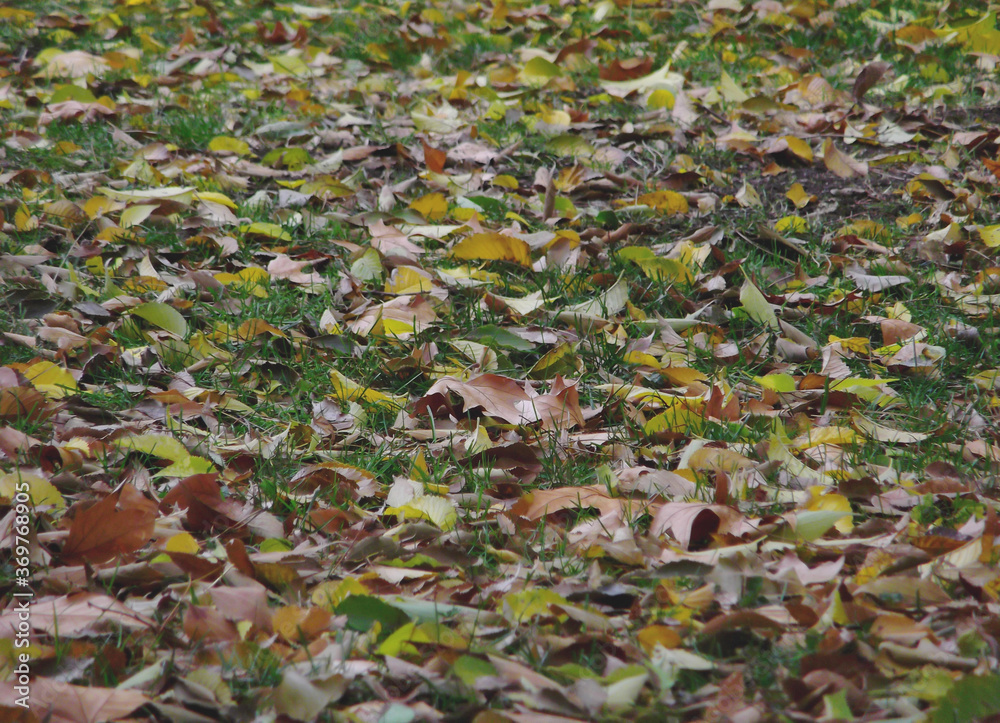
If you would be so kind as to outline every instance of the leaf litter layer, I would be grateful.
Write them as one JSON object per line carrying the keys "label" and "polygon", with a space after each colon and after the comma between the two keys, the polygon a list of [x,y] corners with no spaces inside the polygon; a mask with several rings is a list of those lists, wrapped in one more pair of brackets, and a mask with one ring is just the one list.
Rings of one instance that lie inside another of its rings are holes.
{"label": "leaf litter layer", "polygon": [[[0,7],[0,252],[0,537],[4,548],[0,704],[27,720],[661,721],[979,720],[1000,714],[998,526],[1000,227],[996,222],[1000,140],[997,3],[770,1],[532,3],[232,3],[131,1],[68,6],[45,2]],[[31,671],[29,712],[18,706],[20,665]],[[15,592],[31,593],[30,622],[22,626]]]}

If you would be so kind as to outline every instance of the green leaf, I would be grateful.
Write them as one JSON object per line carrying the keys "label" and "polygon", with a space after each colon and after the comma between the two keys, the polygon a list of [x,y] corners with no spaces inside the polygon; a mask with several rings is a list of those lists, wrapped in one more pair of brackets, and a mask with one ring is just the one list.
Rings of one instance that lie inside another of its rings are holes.
{"label": "green leaf", "polygon": [[165,434],[134,434],[117,439],[113,443],[117,448],[151,455],[174,462],[179,462],[190,457],[190,453],[182,443],[172,436]]}
{"label": "green leaf", "polygon": [[132,309],[131,314],[137,316],[162,329],[182,338],[186,336],[188,330],[187,323],[184,318],[176,309],[162,302],[147,302]]}
{"label": "green leaf", "polygon": [[753,282],[747,279],[742,286],[739,297],[745,311],[750,318],[756,322],[767,326],[774,331],[779,331],[780,327],[773,308]]}
{"label": "green leaf", "polygon": [[637,261],[645,276],[656,281],[667,282],[683,282],[690,283],[694,280],[691,272],[683,263],[675,259],[670,259],[657,257]]}
{"label": "green leaf", "polygon": [[854,716],[848,704],[845,690],[841,690],[824,696],[824,720],[839,721],[850,721],[854,720]]}
{"label": "green leaf", "polygon": [[773,373],[762,377],[756,375],[753,379],[756,383],[775,392],[786,393],[794,392],[796,389],[796,383],[794,377],[785,373]]}
{"label": "green leaf", "polygon": [[498,672],[494,666],[489,662],[472,656],[464,655],[458,658],[452,666],[451,670],[462,682],[471,687],[481,678],[489,676],[497,676]]}
{"label": "green leaf", "polygon": [[656,258],[656,254],[649,247],[631,246],[627,246],[617,250],[617,255],[624,260],[632,261],[638,263]]}
{"label": "green leaf", "polygon": [[70,84],[58,85],[47,103],[53,104],[72,100],[84,103],[92,103],[98,100],[91,91],[85,88]]}
{"label": "green leaf", "polygon": [[[497,216],[501,216],[507,213],[508,209],[508,205],[497,199],[485,196],[468,196],[465,199],[491,215]],[[464,207],[460,200],[457,204],[460,207]]]}
{"label": "green leaf", "polygon": [[351,263],[351,274],[362,281],[371,282],[381,279],[384,271],[379,253],[375,248],[368,248],[356,259]]}
{"label": "green leaf", "polygon": [[363,595],[350,595],[339,604],[336,609],[336,615],[347,615],[347,627],[358,632],[368,632],[377,621],[381,626],[380,638],[384,638],[404,624],[410,621],[410,616],[401,610],[384,602],[379,598]]}
{"label": "green leaf", "polygon": [[984,676],[968,676],[960,679],[940,702],[931,719],[933,723],[963,723],[967,721],[980,720],[986,717],[1000,712],[1000,673]]}
{"label": "green leaf", "polygon": [[580,362],[576,352],[577,344],[562,343],[542,356],[531,369],[527,372],[526,376],[531,379],[551,379],[559,375],[567,376],[577,374],[580,368]]}
{"label": "green leaf", "polygon": [[594,154],[594,147],[586,140],[581,136],[577,134],[566,133],[555,136],[546,143],[546,150],[564,157],[588,158]]}
{"label": "green leaf", "polygon": [[528,61],[521,72],[521,78],[526,84],[533,85],[543,85],[551,79],[562,74],[562,70],[556,64],[541,57],[536,56]]}
{"label": "green leaf", "polygon": [[413,654],[418,651],[412,643],[422,643],[462,650],[468,649],[468,641],[458,633],[438,623],[426,623],[416,624],[411,622],[405,624],[391,634],[378,648],[378,654],[397,657],[403,654]]}
{"label": "green leaf", "polygon": [[495,325],[484,325],[470,332],[467,336],[469,340],[476,341],[492,348],[500,347],[524,351],[530,351],[535,348],[535,345],[505,329]]}
{"label": "green leaf", "polygon": [[177,461],[155,474],[153,478],[170,477],[185,478],[196,474],[211,473],[217,470],[210,460],[199,456],[190,456]]}

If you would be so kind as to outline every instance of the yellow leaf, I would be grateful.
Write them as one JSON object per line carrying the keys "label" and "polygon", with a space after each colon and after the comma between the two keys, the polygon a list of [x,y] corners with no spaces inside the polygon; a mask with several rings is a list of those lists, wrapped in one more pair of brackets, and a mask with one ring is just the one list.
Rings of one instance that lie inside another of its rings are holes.
{"label": "yellow leaf", "polygon": [[34,388],[50,399],[60,399],[68,395],[74,394],[78,388],[76,381],[69,371],[50,361],[42,361],[34,364],[24,370],[24,375]]}
{"label": "yellow leaf", "polygon": [[796,449],[802,450],[826,444],[837,445],[852,444],[857,438],[857,433],[851,428],[835,426],[813,428],[793,440],[791,446]]}
{"label": "yellow leaf", "polygon": [[841,338],[834,335],[829,335],[828,339],[831,344],[839,342],[842,348],[857,353],[868,353],[871,343],[869,339],[862,337]]}
{"label": "yellow leaf", "polygon": [[660,371],[660,375],[666,377],[673,384],[677,386],[685,386],[697,382],[705,382],[709,379],[704,373],[690,367],[678,366],[665,366]]}
{"label": "yellow leaf", "polygon": [[172,201],[184,205],[189,205],[194,197],[195,187],[164,187],[145,190],[123,189],[114,189],[107,187],[100,187],[96,189],[113,201],[129,202],[156,201]]}
{"label": "yellow leaf", "polygon": [[868,176],[868,164],[853,157],[841,151],[836,147],[831,139],[827,139],[824,143],[823,148],[824,163],[829,170],[839,177],[846,179],[858,176]]}
{"label": "yellow leaf", "polygon": [[[553,616],[552,605],[569,606],[568,601],[562,596],[551,590],[543,588],[530,588],[522,591],[509,593],[503,597],[498,605],[498,611],[513,622],[518,622],[531,619],[540,616]],[[560,618],[565,620],[566,616],[561,613]]]}
{"label": "yellow leaf", "polygon": [[793,154],[807,163],[812,163],[814,159],[814,155],[812,149],[808,143],[800,138],[790,135],[782,136],[782,139],[788,146],[788,148]]}
{"label": "yellow leaf", "polygon": [[385,285],[385,292],[390,294],[405,295],[425,293],[431,291],[434,287],[433,281],[422,269],[418,269],[411,266],[400,266],[395,269]]}
{"label": "yellow leaf", "polygon": [[174,462],[179,462],[191,456],[186,447],[174,437],[166,434],[131,434],[114,440],[113,445],[117,448],[151,455]]}
{"label": "yellow leaf", "polygon": [[668,649],[677,648],[681,643],[681,637],[674,628],[663,625],[650,625],[638,631],[636,638],[644,650],[649,654],[658,646]]}
{"label": "yellow leaf", "polygon": [[647,108],[652,109],[667,109],[672,110],[675,104],[675,95],[668,90],[664,89],[658,89],[651,92],[647,102]]}
{"label": "yellow leaf", "polygon": [[638,197],[637,204],[648,206],[658,211],[664,212],[668,215],[673,215],[687,213],[689,209],[689,205],[687,199],[677,192],[668,190],[662,190],[644,194]]}
{"label": "yellow leaf", "polygon": [[985,13],[978,21],[956,27],[950,26],[940,29],[935,29],[934,33],[943,38],[951,37],[965,48],[968,52],[1000,55],[1000,32],[996,27],[996,12]]}
{"label": "yellow leaf", "polygon": [[321,583],[314,588],[311,594],[311,601],[316,605],[332,612],[348,597],[352,595],[365,596],[370,595],[371,591],[360,581],[351,576],[339,581],[329,581]]}
{"label": "yellow leaf", "polygon": [[213,152],[222,153],[232,153],[241,156],[249,155],[251,151],[249,144],[245,141],[229,136],[217,136],[212,138],[208,145],[208,149]]}
{"label": "yellow leaf", "polygon": [[739,206],[744,208],[755,207],[759,207],[763,206],[763,202],[757,190],[748,182],[744,181],[741,187],[734,197]]}
{"label": "yellow leaf", "polygon": [[682,404],[677,404],[664,412],[648,420],[644,425],[643,429],[645,434],[650,435],[661,431],[666,432],[685,433],[692,429],[699,430],[704,424],[704,416],[698,411],[694,411],[690,408]]}
{"label": "yellow leaf", "polygon": [[238,291],[251,293],[259,298],[267,298],[270,276],[265,269],[257,267],[247,267],[234,274],[226,272],[221,272],[214,275],[215,279],[226,286],[231,286]]}
{"label": "yellow leaf", "polygon": [[927,439],[931,435],[924,433],[908,432],[877,423],[856,413],[852,413],[852,423],[857,430],[867,438],[886,443],[911,444],[918,443]]}
{"label": "yellow leaf", "polygon": [[549,125],[555,125],[568,126],[573,122],[571,117],[565,110],[551,109],[547,109],[538,114],[538,119]]}
{"label": "yellow leaf", "polygon": [[387,336],[404,338],[415,333],[415,325],[410,321],[399,319],[382,317],[379,322],[381,329],[381,334]]}
{"label": "yellow leaf", "polygon": [[888,234],[885,227],[880,223],[867,219],[859,219],[839,228],[836,232],[837,236],[853,234],[865,239],[876,241],[886,238]]}
{"label": "yellow leaf", "polygon": [[310,75],[310,70],[302,58],[291,53],[287,53],[282,55],[268,56],[275,73],[302,77]]}
{"label": "yellow leaf", "polygon": [[680,261],[673,259],[655,257],[646,259],[641,259],[636,262],[647,277],[656,281],[673,282],[684,282],[689,283],[693,281],[693,276],[689,269]]}
{"label": "yellow leaf", "polygon": [[853,391],[857,389],[875,387],[892,382],[897,381],[895,378],[888,378],[884,379],[880,378],[872,379],[854,377],[851,377],[831,383],[830,389],[837,391]]}
{"label": "yellow leaf", "polygon": [[513,176],[506,174],[502,174],[495,177],[492,181],[492,185],[513,190],[517,189],[519,186],[517,179]]}
{"label": "yellow leaf", "polygon": [[363,387],[349,379],[336,370],[331,370],[330,375],[335,395],[343,401],[363,401],[378,405],[400,408],[406,405],[409,399],[405,396],[393,396],[367,387]]}
{"label": "yellow leaf", "polygon": [[183,532],[170,537],[167,541],[164,549],[168,552],[173,552],[189,554],[197,554],[200,550],[199,544],[191,534]]}
{"label": "yellow leaf", "polygon": [[971,377],[976,387],[985,391],[1000,391],[1000,369],[991,369],[981,372]]}
{"label": "yellow leaf", "polygon": [[808,541],[812,541],[819,538],[845,517],[844,513],[838,510],[801,510],[792,515],[792,528],[796,536]]}
{"label": "yellow leaf", "polygon": [[694,452],[687,460],[687,467],[697,472],[710,472],[721,471],[731,474],[754,465],[753,461],[733,450],[711,447],[702,447]]}
{"label": "yellow leaf", "polygon": [[191,455],[175,462],[153,475],[154,478],[167,477],[172,477],[185,478],[197,474],[211,473],[217,470],[210,460],[203,457]]}
{"label": "yellow leaf", "polygon": [[801,209],[810,203],[816,201],[817,197],[806,192],[800,183],[794,183],[789,188],[785,195],[793,204],[797,209]]}
{"label": "yellow leaf", "polygon": [[450,499],[438,496],[423,495],[412,499],[404,505],[388,508],[387,513],[397,515],[400,521],[418,519],[426,519],[443,530],[447,531],[452,529],[456,526],[458,517],[455,505]]}
{"label": "yellow leaf", "polygon": [[658,370],[661,366],[660,362],[654,355],[634,350],[629,352],[624,356],[623,361],[627,364],[632,364],[650,367]]}
{"label": "yellow leaf", "polygon": [[727,102],[737,104],[742,103],[750,97],[724,69],[721,75],[721,80],[719,88],[719,92]]}
{"label": "yellow leaf", "polygon": [[820,511],[841,512],[845,514],[834,523],[834,527],[840,532],[845,534],[853,529],[852,510],[849,500],[842,495],[834,493],[827,493],[823,487],[814,487],[809,488],[810,498],[806,505],[806,509],[812,511]]}
{"label": "yellow leaf", "polygon": [[416,211],[429,221],[436,221],[446,217],[448,210],[448,203],[446,197],[440,193],[431,193],[423,196],[410,204],[409,208]]}
{"label": "yellow leaf", "polygon": [[880,549],[869,555],[866,559],[866,564],[857,571],[854,580],[857,585],[863,585],[875,579],[885,570],[895,563],[897,559],[895,555]]}
{"label": "yellow leaf", "polygon": [[46,479],[36,474],[17,471],[4,474],[0,474],[0,497],[12,500],[17,493],[25,491],[23,485],[28,484],[27,492],[31,502],[34,506],[51,505],[61,508],[65,508],[65,501],[61,493]]}
{"label": "yellow leaf", "polygon": [[414,458],[410,474],[411,478],[422,481],[426,481],[431,479],[431,474],[427,464],[423,449],[420,449]]}
{"label": "yellow leaf", "polygon": [[909,322],[912,321],[912,315],[909,309],[901,302],[896,302],[895,304],[886,307],[885,312],[886,316],[891,319],[898,319]]}
{"label": "yellow leaf", "polygon": [[984,226],[979,228],[979,232],[981,240],[987,247],[992,248],[1000,247],[1000,225],[992,225],[990,226]]}
{"label": "yellow leaf", "polygon": [[241,232],[252,235],[262,236],[277,240],[288,241],[292,240],[290,234],[286,231],[278,224],[266,222],[255,222],[240,227]]}
{"label": "yellow leaf", "polygon": [[471,235],[459,242],[452,250],[452,256],[464,260],[477,259],[511,261],[527,267],[531,266],[531,251],[527,243],[511,236],[495,232],[484,232]]}
{"label": "yellow leaf", "polygon": [[794,392],[797,389],[795,380],[791,375],[783,373],[774,373],[761,377],[757,376],[752,379],[766,389],[782,393]]}
{"label": "yellow leaf", "polygon": [[233,210],[238,208],[237,204],[224,194],[216,192],[196,192],[193,197],[198,200],[216,203],[227,207]]}
{"label": "yellow leaf", "polygon": [[17,231],[22,232],[32,231],[38,228],[39,222],[37,217],[33,216],[25,204],[21,203],[15,212],[14,217],[14,224]]}
{"label": "yellow leaf", "polygon": [[805,232],[808,227],[808,223],[804,218],[797,216],[786,216],[775,222],[774,229],[779,233],[796,233]]}
{"label": "yellow leaf", "polygon": [[136,316],[148,322],[181,338],[186,337],[188,328],[186,320],[178,311],[168,304],[161,302],[148,302],[135,307],[131,310],[130,315]]}

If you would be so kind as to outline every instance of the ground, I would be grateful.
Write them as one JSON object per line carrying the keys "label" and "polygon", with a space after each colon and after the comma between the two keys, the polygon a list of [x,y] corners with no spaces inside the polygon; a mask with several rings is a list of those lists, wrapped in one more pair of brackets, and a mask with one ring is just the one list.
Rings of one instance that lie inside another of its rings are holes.
{"label": "ground", "polygon": [[0,564],[0,703],[11,720],[651,721],[990,720],[1000,716],[997,473],[1000,455],[999,87],[997,5],[885,0],[570,1],[261,3],[170,0],[63,4],[45,0],[0,6],[0,546],[9,551]]}

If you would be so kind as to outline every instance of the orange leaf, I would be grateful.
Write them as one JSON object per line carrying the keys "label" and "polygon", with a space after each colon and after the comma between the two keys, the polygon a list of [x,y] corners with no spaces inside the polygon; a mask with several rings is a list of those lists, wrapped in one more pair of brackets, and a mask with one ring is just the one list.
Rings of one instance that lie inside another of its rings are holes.
{"label": "orange leaf", "polygon": [[425,162],[428,170],[434,173],[443,173],[444,167],[446,162],[447,152],[432,147],[422,140],[421,142],[423,147],[425,158]]}

